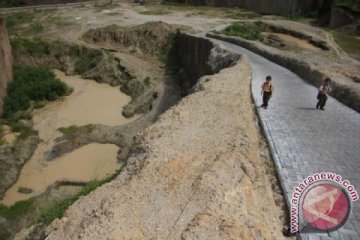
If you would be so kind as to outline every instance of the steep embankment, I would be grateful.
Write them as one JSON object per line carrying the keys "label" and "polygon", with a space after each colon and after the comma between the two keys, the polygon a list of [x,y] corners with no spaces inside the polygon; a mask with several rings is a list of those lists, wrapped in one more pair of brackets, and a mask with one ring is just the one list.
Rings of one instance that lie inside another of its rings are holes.
{"label": "steep embankment", "polygon": [[175,27],[163,22],[147,22],[147,23],[129,27],[120,27],[116,25],[112,25],[102,28],[93,29],[86,32],[83,36],[83,40],[89,43],[94,43],[99,46],[112,49],[118,49],[142,56],[146,55],[152,57],[158,55],[169,40],[169,36],[175,32]]}
{"label": "steep embankment", "polygon": [[3,100],[6,94],[6,89],[7,83],[12,77],[12,58],[11,51],[6,28],[5,23],[0,17],[0,113],[2,112]]}
{"label": "steep embankment", "polygon": [[[283,239],[281,232],[281,211],[276,205],[260,154],[260,137],[257,128],[250,93],[250,65],[247,58],[242,58],[236,65],[213,76],[204,77],[194,88],[200,90],[182,99],[178,105],[165,112],[155,124],[136,136],[137,149],[132,152],[125,168],[115,180],[99,188],[88,196],[81,199],[69,208],[62,219],[54,221],[46,230],[46,235],[53,239],[149,239],[153,238],[164,239],[207,239],[211,238],[224,239]],[[186,53],[178,48],[182,61],[189,60],[196,64],[202,63],[203,69],[212,69],[209,59],[217,60],[233,58],[232,54],[205,46],[212,44],[207,40],[198,40],[189,36],[189,46]],[[196,55],[198,49],[204,49],[202,58]]]}

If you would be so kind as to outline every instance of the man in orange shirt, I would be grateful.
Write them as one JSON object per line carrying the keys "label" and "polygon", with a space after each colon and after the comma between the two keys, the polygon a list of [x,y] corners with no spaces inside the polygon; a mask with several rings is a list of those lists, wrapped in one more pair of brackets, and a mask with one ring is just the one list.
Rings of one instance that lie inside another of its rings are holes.
{"label": "man in orange shirt", "polygon": [[266,109],[267,109],[269,100],[271,97],[274,90],[274,88],[271,82],[272,79],[271,76],[267,76],[266,79],[266,81],[262,84],[261,89],[261,93],[263,97],[263,104],[260,106],[262,107]]}

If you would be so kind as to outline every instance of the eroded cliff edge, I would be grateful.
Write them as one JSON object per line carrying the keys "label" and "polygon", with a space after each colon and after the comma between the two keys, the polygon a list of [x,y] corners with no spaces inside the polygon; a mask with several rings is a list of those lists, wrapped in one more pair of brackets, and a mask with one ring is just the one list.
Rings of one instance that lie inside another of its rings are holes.
{"label": "eroded cliff edge", "polygon": [[[203,77],[195,86],[196,92],[183,98],[178,104],[165,112],[157,122],[136,136],[137,149],[133,150],[124,169],[116,179],[98,189],[86,197],[80,199],[67,210],[62,219],[55,220],[46,230],[44,234],[52,239],[182,239],[283,239],[281,232],[283,215],[271,189],[271,184],[267,177],[261,151],[262,140],[257,127],[256,118],[251,100],[250,86],[251,70],[247,57],[241,57],[234,66],[222,70],[216,75]],[[220,49],[210,48],[209,57],[200,58],[207,62],[205,69],[211,65],[209,59],[223,59],[227,54]],[[194,65],[202,61],[194,54],[187,59],[192,59]],[[201,48],[208,44],[208,39],[204,44],[188,41],[193,45]],[[22,239],[23,233],[16,238]]]}

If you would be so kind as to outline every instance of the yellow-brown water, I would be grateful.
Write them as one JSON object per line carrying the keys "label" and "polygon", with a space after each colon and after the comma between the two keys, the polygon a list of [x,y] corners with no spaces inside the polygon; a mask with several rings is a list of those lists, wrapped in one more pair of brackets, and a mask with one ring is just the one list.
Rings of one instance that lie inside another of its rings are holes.
{"label": "yellow-brown water", "polygon": [[[115,172],[119,167],[116,158],[118,147],[110,144],[90,144],[51,161],[45,159],[48,151],[50,151],[56,138],[62,135],[57,129],[61,127],[67,127],[72,125],[101,124],[113,126],[128,123],[135,119],[125,119],[121,113],[122,107],[130,101],[130,97],[120,92],[119,88],[110,86],[106,84],[99,84],[94,81],[88,80],[84,80],[76,76],[65,76],[61,71],[55,71],[58,78],[65,82],[74,89],[73,93],[69,96],[61,100],[47,104],[45,108],[36,110],[33,115],[34,128],[39,131],[39,136],[43,141],[37,148],[31,159],[26,163],[20,173],[19,179],[6,193],[2,201],[5,205],[11,205],[17,201],[26,199],[40,194],[45,191],[48,186],[54,183],[58,180],[68,179],[88,181],[97,178],[103,178],[107,175]],[[28,194],[24,194],[18,193],[18,187],[26,187],[32,189],[34,193]]]}

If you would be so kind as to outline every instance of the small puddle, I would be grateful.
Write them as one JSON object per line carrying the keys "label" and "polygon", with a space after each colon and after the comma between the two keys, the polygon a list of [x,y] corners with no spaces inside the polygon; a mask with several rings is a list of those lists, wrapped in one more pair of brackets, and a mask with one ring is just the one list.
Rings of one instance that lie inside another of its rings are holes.
{"label": "small puddle", "polygon": [[[123,106],[130,102],[131,98],[120,91],[118,87],[112,87],[109,85],[96,83],[95,81],[82,79],[78,76],[66,76],[62,72],[55,70],[56,76],[74,89],[73,93],[61,100],[49,103],[44,108],[35,110],[33,116],[34,128],[39,131],[39,136],[43,141],[38,146],[30,160],[24,166],[20,173],[19,179],[6,193],[1,203],[10,205],[20,200],[24,200],[40,194],[44,192],[48,186],[59,180],[69,179],[74,180],[88,181],[97,178],[104,178],[106,175],[114,173],[120,166],[117,162],[117,155],[118,147],[110,144],[90,144],[51,161],[45,161],[46,153],[51,149],[54,144],[54,140],[62,135],[57,129],[61,127],[67,127],[72,125],[101,124],[112,126],[121,125],[134,121],[136,118],[128,119],[124,118],[121,113]],[[18,187],[27,187],[34,191],[30,194],[26,194],[18,193]]]}
{"label": "small puddle", "polygon": [[[109,174],[113,174],[119,168],[116,159],[118,147],[112,144],[89,144],[70,153],[60,157],[55,160],[47,162],[33,160],[28,162],[23,168],[20,176],[17,182],[7,191],[2,203],[6,205],[10,205],[20,200],[24,200],[34,196],[39,195],[45,191],[47,187],[59,180],[89,181],[93,179],[103,179]],[[32,189],[34,191],[29,194],[24,194],[18,193],[18,187],[24,187]]]}
{"label": "small puddle", "polygon": [[298,45],[299,47],[308,49],[313,51],[320,52],[323,50],[313,45],[306,40],[300,39],[290,35],[281,33],[263,32],[264,35],[267,36],[271,34],[277,36],[281,39],[285,41],[294,43]]}

